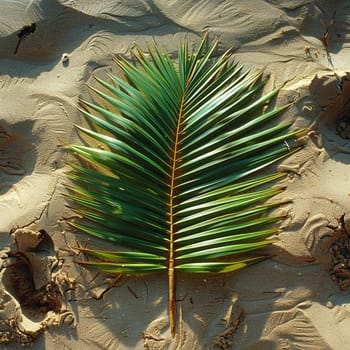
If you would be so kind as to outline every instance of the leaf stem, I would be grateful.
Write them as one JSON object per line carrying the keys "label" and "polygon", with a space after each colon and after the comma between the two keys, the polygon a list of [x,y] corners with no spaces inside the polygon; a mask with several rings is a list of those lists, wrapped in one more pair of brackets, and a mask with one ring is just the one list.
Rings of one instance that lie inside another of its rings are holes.
{"label": "leaf stem", "polygon": [[181,101],[176,130],[173,152],[171,171],[170,189],[169,202],[169,259],[168,274],[169,314],[169,319],[171,334],[173,338],[175,335],[176,311],[176,301],[175,266],[174,241],[175,237],[174,218],[174,195],[176,185],[175,182],[178,157],[179,140],[182,117],[183,108],[184,102],[184,95]]}

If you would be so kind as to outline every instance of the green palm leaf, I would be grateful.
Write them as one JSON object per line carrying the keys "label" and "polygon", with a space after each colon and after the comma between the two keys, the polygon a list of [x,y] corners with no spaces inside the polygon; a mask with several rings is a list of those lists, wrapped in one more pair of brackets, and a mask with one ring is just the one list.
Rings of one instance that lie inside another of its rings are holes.
{"label": "green palm leaf", "polygon": [[97,78],[102,89],[92,89],[109,108],[81,100],[81,112],[99,131],[78,127],[81,132],[105,145],[104,149],[74,145],[68,147],[93,165],[89,167],[72,164],[72,170],[68,175],[72,181],[67,195],[75,212],[86,219],[69,223],[74,227],[93,236],[125,246],[126,251],[104,251],[93,249],[82,249],[87,254],[98,259],[94,262],[81,262],[85,266],[111,273],[134,274],[148,274],[167,270],[169,282],[169,310],[171,334],[175,333],[175,271],[198,273],[234,271],[261,260],[264,256],[255,251],[273,242],[272,236],[280,232],[275,223],[283,218],[279,216],[267,216],[270,210],[279,206],[281,202],[266,201],[281,192],[282,188],[268,186],[271,182],[283,177],[283,173],[262,174],[262,170],[293,152],[283,141],[297,137],[298,131],[288,132],[289,123],[271,126],[269,122],[289,106],[284,106],[265,112],[266,103],[278,93],[278,88],[265,95],[260,95],[265,83],[261,81],[262,71],[245,73],[237,63],[231,63],[231,54],[227,52],[217,58],[213,58],[217,43],[208,46],[206,35],[198,50],[190,55],[186,41],[179,49],[178,64],[173,63],[168,54],[157,47],[149,51],[150,57],[138,50],[134,55],[138,62],[135,66],[124,59],[115,60],[125,75],[125,80],[113,75],[111,84]]}

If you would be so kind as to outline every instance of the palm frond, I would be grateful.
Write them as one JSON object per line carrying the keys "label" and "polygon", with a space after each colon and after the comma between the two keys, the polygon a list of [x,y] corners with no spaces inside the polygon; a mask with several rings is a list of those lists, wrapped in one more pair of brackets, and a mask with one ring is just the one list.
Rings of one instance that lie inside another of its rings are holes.
{"label": "palm frond", "polygon": [[84,253],[96,258],[96,262],[80,262],[85,266],[111,273],[146,274],[168,271],[170,327],[173,335],[175,331],[175,275],[177,270],[191,273],[228,272],[242,268],[265,258],[258,250],[273,242],[272,236],[281,232],[275,223],[284,218],[280,216],[267,216],[269,212],[281,205],[280,201],[267,201],[284,190],[280,187],[271,187],[270,183],[284,177],[281,172],[266,174],[262,171],[299,148],[290,149],[283,141],[296,138],[300,131],[288,131],[290,123],[272,125],[271,121],[286,109],[288,105],[269,110],[265,108],[269,101],[279,93],[279,87],[263,96],[262,71],[253,72],[245,71],[236,63],[232,63],[230,51],[214,59],[217,41],[208,47],[207,34],[197,51],[190,54],[186,41],[179,50],[178,63],[174,63],[167,54],[156,46],[149,50],[149,58],[140,50],[134,53],[137,65],[119,57],[115,61],[124,73],[124,79],[113,75],[111,83],[96,78],[102,89],[91,88],[108,107],[81,100],[81,112],[100,131],[95,131],[78,126],[79,131],[105,145],[104,149],[70,144],[70,149],[93,166],[73,165],[68,177],[72,180],[67,196],[75,212],[86,219],[69,223],[74,227],[95,237],[125,246],[125,251],[103,251],[95,249],[83,249]]}

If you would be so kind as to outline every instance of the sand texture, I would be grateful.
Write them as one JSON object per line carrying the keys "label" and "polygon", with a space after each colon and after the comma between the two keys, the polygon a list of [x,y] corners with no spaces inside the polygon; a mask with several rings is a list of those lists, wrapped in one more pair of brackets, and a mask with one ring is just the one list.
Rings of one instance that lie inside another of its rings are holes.
{"label": "sand texture", "polygon": [[[1,0],[0,5],[0,349],[16,349],[27,346],[37,349],[132,350],[202,349],[277,350],[350,350],[350,237],[350,33],[350,1],[304,0],[83,0]],[[175,339],[171,338],[168,323],[166,275],[132,278],[108,276],[85,270],[73,262],[78,260],[77,241],[84,245],[93,239],[68,229],[66,220],[74,214],[65,206],[66,161],[75,159],[62,150],[62,145],[81,142],[73,124],[87,124],[76,108],[79,96],[88,97],[87,83],[93,84],[92,73],[105,79],[110,71],[117,72],[112,61],[114,54],[130,58],[130,50],[138,46],[144,49],[154,39],[174,57],[180,42],[186,35],[194,48],[199,43],[205,30],[211,38],[220,37],[219,52],[232,47],[237,59],[249,68],[265,68],[269,77],[268,90],[285,82],[276,103],[295,102],[280,119],[294,121],[293,128],[305,128],[304,147],[278,166],[289,174],[282,182],[287,188],[281,197],[292,200],[281,209],[288,214],[277,242],[271,249],[275,257],[236,273],[221,275],[179,275],[177,291],[178,324]],[[35,31],[22,40],[15,55],[17,34],[23,26],[36,23]]]}

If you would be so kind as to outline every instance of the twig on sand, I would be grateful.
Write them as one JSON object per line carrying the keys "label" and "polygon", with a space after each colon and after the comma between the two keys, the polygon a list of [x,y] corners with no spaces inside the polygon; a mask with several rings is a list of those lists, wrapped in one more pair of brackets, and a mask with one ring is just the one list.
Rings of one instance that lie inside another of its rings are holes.
{"label": "twig on sand", "polygon": [[16,55],[20,44],[22,40],[28,36],[32,33],[34,33],[36,28],[36,24],[34,23],[29,24],[31,25],[26,25],[22,27],[22,28],[17,34],[18,40],[14,53]]}

